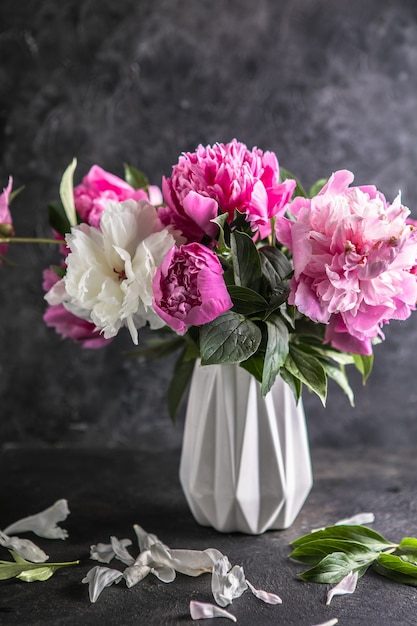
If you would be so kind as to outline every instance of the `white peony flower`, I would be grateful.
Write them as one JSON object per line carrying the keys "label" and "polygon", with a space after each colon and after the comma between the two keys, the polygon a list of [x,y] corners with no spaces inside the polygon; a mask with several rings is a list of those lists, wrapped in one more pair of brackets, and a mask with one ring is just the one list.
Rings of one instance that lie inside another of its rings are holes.
{"label": "white peony flower", "polygon": [[138,343],[137,329],[149,323],[152,329],[161,328],[165,324],[152,308],[153,294],[152,283],[156,270],[169,250],[175,243],[174,236],[161,223],[154,207],[144,200],[139,202],[128,200],[121,203],[110,201],[102,215],[99,229],[83,224],[72,229],[66,240],[71,251],[66,259],[67,269],[65,277],[45,297],[50,304],[63,303],[70,312],[92,322],[108,338],[114,337],[123,326],[128,326],[134,344]]}

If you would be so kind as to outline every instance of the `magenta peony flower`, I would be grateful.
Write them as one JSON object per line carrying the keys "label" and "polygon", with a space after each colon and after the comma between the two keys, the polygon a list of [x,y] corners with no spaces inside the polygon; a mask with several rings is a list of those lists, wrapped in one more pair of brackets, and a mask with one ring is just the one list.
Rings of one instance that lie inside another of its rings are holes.
{"label": "magenta peony flower", "polygon": [[93,165],[87,175],[83,178],[82,183],[74,188],[74,195],[75,207],[82,221],[86,222],[90,225],[98,228],[100,223],[100,218],[108,200],[121,201],[129,199],[133,199],[137,201],[144,199],[156,206],[162,202],[162,195],[158,187],[154,186],[149,186],[149,196],[144,189],[136,190],[126,182],[118,177],[106,171],[97,165]]}
{"label": "magenta peony flower", "polygon": [[294,269],[289,300],[302,313],[315,321],[327,324],[325,341],[343,351],[367,354],[372,352],[371,339],[382,335],[381,327],[391,319],[405,320],[414,309],[417,298],[417,283],[415,273],[417,254],[417,229],[406,222],[410,210],[402,205],[398,196],[391,206],[374,186],[349,187],[353,180],[353,173],[346,171],[337,171],[318,195],[311,199],[297,198],[289,205],[289,210],[295,218],[295,222],[281,216],[276,222],[277,237],[292,252]]}
{"label": "magenta peony flower", "polygon": [[226,311],[230,309],[233,305],[222,276],[223,270],[219,260],[209,249],[198,243],[193,243],[176,247],[172,247],[166,255],[161,265],[157,270],[153,283],[154,298],[153,307],[160,317],[176,332],[183,335],[190,326],[198,326],[210,322]]}
{"label": "magenta peony flower", "polygon": [[[92,323],[75,315],[67,310],[63,304],[56,305],[48,305],[43,317],[44,321],[48,327],[54,328],[56,332],[64,338],[70,338],[77,343],[81,343],[83,348],[97,349],[109,344],[112,339],[105,339],[98,331]],[[57,274],[52,269],[48,268],[43,271],[43,288],[47,292],[60,280]]]}
{"label": "magenta peony flower", "polygon": [[250,151],[243,143],[234,140],[227,144],[216,143],[213,147],[200,145],[194,153],[184,153],[174,167],[170,178],[163,178],[162,190],[167,206],[159,208],[159,215],[164,224],[172,224],[181,231],[188,241],[201,241],[205,235],[215,237],[218,227],[210,221],[220,213],[228,213],[229,221],[233,219],[235,210],[245,213],[253,231],[258,231],[262,239],[271,233],[270,221],[273,216],[283,214],[295,188],[295,181],[289,179],[280,184],[279,167],[275,154],[254,148]]}
{"label": "magenta peony flower", "polygon": [[[12,177],[9,177],[8,185],[7,186],[0,195],[0,236],[11,237],[14,233],[11,214],[9,208],[9,201],[12,188],[13,181]],[[6,255],[8,244],[3,242],[0,246],[0,266],[2,263],[1,257]]]}

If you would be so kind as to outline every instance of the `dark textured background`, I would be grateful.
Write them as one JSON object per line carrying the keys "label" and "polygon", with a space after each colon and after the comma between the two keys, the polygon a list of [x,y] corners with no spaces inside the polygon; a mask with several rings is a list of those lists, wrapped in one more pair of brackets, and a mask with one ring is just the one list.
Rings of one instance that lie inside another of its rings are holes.
{"label": "dark textured background", "polygon": [[[159,185],[162,174],[168,175],[180,152],[194,149],[196,145],[237,138],[251,146],[275,150],[282,165],[296,173],[307,186],[338,168],[352,169],[358,183],[376,183],[391,201],[401,188],[403,199],[417,218],[416,172],[417,168],[417,5],[414,0],[290,0],[210,0],[68,0],[59,3],[51,0],[1,1],[0,11],[0,185],[5,187],[9,173],[26,189],[12,206],[19,235],[48,235],[45,204],[56,196],[61,173],[74,156],[78,156],[77,182],[94,162],[122,176],[122,162],[128,162],[147,172],[152,182]],[[39,445],[125,446],[163,448],[177,446],[181,437],[181,421],[172,427],[165,408],[165,394],[172,363],[143,364],[127,359],[120,353],[131,345],[124,333],[107,350],[86,351],[60,338],[43,324],[41,270],[56,258],[49,247],[15,246],[9,253],[18,266],[0,269],[0,442],[2,446]],[[376,348],[375,370],[365,390],[355,377],[356,408],[351,410],[343,394],[331,386],[326,410],[315,397],[304,397],[312,445],[331,445],[342,447],[412,443],[417,437],[416,402],[417,314],[407,322],[386,327],[386,342]]]}

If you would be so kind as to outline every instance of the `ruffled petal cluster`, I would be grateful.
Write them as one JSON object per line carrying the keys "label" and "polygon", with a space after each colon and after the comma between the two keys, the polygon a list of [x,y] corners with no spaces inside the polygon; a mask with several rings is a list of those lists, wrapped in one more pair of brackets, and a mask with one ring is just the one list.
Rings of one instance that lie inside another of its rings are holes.
{"label": "ruffled petal cluster", "polygon": [[216,255],[204,246],[198,243],[191,243],[170,250],[159,268],[157,269],[153,283],[154,297],[154,308],[161,318],[173,329],[182,336],[190,326],[197,326],[210,322],[233,306],[223,278],[223,270],[221,264]]}
{"label": "ruffled petal cluster", "polygon": [[53,286],[45,296],[50,305],[63,304],[70,312],[90,322],[108,339],[115,336],[122,326],[127,326],[135,345],[138,340],[137,329],[148,323],[155,329],[165,325],[152,306],[153,295],[152,283],[156,270],[175,241],[169,229],[163,227],[153,206],[143,200],[138,203],[131,199],[121,203],[108,201],[100,221],[100,229],[84,224],[73,228],[66,240],[70,252],[66,259],[67,270],[64,278]]}
{"label": "ruffled petal cluster", "polygon": [[[9,177],[8,184],[7,186],[0,195],[0,236],[11,237],[14,233],[12,219],[9,207],[10,197],[13,181],[12,177]],[[1,257],[6,255],[8,244],[6,243],[0,243],[0,266],[2,262]]]}
{"label": "ruffled petal cluster", "polygon": [[199,146],[195,152],[184,153],[173,168],[171,177],[163,179],[163,195],[167,206],[160,209],[161,220],[166,224],[171,224],[181,231],[188,241],[201,241],[204,236],[214,237],[219,229],[211,221],[221,213],[226,213],[230,222],[233,218],[236,210],[246,215],[251,227],[263,238],[270,234],[271,230],[270,222],[272,217],[283,212],[290,199],[296,184],[294,180],[287,180],[280,184],[279,164],[273,152],[263,152],[256,148],[249,150],[244,143],[234,140],[226,144],[218,143],[212,146]]}
{"label": "ruffled petal cluster", "polygon": [[371,340],[382,334],[381,327],[391,319],[405,320],[415,308],[417,289],[415,270],[417,255],[417,229],[406,222],[410,211],[402,205],[399,197],[390,205],[374,186],[350,187],[354,175],[347,171],[337,171],[318,195],[311,199],[296,198],[288,207],[295,219],[279,218],[276,225],[278,239],[292,252],[294,269],[289,300],[299,311],[313,320],[326,324],[326,341],[341,350],[363,354],[372,354]]}

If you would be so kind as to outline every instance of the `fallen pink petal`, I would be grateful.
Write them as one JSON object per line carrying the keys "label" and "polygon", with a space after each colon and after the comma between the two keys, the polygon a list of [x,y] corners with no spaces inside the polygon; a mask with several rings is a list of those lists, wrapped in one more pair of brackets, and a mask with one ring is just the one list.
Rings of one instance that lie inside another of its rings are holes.
{"label": "fallen pink petal", "polygon": [[222,609],[215,605],[209,603],[205,603],[196,601],[190,601],[190,612],[192,620],[209,619],[218,617],[223,618],[227,618],[233,621],[233,622],[237,622],[237,618],[226,610]]}
{"label": "fallen pink petal", "polygon": [[246,578],[246,583],[248,587],[254,596],[266,603],[274,605],[282,603],[282,599],[277,595],[263,590],[256,589]]}
{"label": "fallen pink petal", "polygon": [[346,576],[334,587],[328,592],[327,596],[326,605],[329,605],[334,596],[341,595],[350,594],[354,593],[357,585],[358,577],[358,572],[351,572]]}

